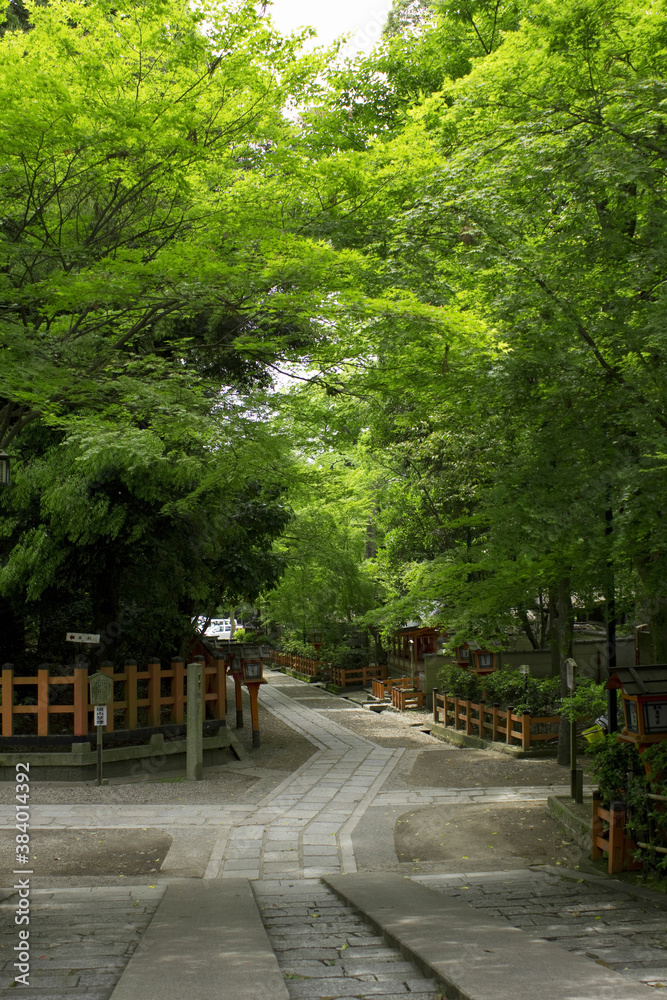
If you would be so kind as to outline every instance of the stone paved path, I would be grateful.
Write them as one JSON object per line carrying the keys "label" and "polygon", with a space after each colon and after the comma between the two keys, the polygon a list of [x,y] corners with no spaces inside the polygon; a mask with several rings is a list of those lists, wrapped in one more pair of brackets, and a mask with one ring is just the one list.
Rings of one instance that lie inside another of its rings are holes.
{"label": "stone paved path", "polygon": [[[191,798],[176,805],[171,785],[167,803],[156,802],[159,785],[151,785],[144,802],[104,804],[35,804],[31,810],[32,826],[56,829],[158,827],[175,837],[159,877],[182,877],[197,842],[204,858],[199,877],[209,878],[250,877],[264,912],[292,997],[397,997],[412,993],[433,997],[433,986],[382,944],[317,881],[320,874],[357,871],[353,835],[364,816],[408,808],[515,801],[540,802],[564,789],[559,785],[459,788],[397,787],[394,778],[410,755],[434,745],[428,736],[386,723],[372,715],[366,736],[362,733],[363,713],[323,693],[308,691],[301,683],[271,673],[260,695],[264,709],[276,714],[301,743],[314,747],[314,753],[281,780],[269,781],[266,767],[257,769],[257,779],[270,784],[269,792],[245,802],[198,803]],[[21,991],[26,1000],[64,996],[77,1000],[106,1000],[160,899],[164,886],[108,886],[88,889],[40,889],[37,870],[33,897],[36,942],[45,946],[32,967],[52,977]],[[665,914],[653,911],[611,923],[620,913],[630,914],[612,895],[613,904],[589,919],[591,897],[585,884],[562,888],[556,879],[533,873],[486,872],[476,876],[439,876],[438,889],[461,894],[540,935],[547,928],[565,947],[588,948],[593,939],[596,958],[647,982],[661,982],[659,925]],[[641,952],[636,951],[638,927],[643,920],[653,938]],[[5,957],[13,945],[13,929],[6,926],[2,952],[5,976],[11,964]],[[12,825],[13,806],[0,805],[0,827]],[[251,757],[234,767],[239,773],[254,775]],[[0,998],[17,997],[16,988],[0,983]],[[553,902],[552,910],[538,908],[535,899],[541,893]],[[643,957],[632,964],[627,961],[628,948]],[[385,723],[387,738],[376,735]],[[11,898],[2,905],[11,914]],[[308,939],[308,957],[302,952]]]}
{"label": "stone paved path", "polygon": [[256,899],[292,1000],[315,1000],[354,997],[360,1000],[405,1000],[413,995],[420,1000],[433,1000],[442,996],[434,981],[423,976],[411,962],[404,961],[399,952],[389,947],[346,905],[325,886],[315,880],[304,879],[293,883],[262,881],[253,883]]}
{"label": "stone paved path", "polygon": [[14,969],[16,936],[14,930],[15,897],[8,897],[0,903],[0,997],[20,997],[24,1000],[56,1000],[61,997],[91,1000],[107,1000],[143,933],[146,929],[165,891],[163,885],[151,887],[108,887],[76,889],[34,890],[31,894],[30,952],[30,985],[9,986],[16,974]]}
{"label": "stone paved path", "polygon": [[527,870],[505,872],[417,876],[417,880],[432,888],[506,920],[536,937],[554,941],[569,951],[584,955],[601,964],[660,989],[667,989],[667,896],[662,906],[653,898],[637,899],[616,890],[613,882],[590,884],[551,872]]}

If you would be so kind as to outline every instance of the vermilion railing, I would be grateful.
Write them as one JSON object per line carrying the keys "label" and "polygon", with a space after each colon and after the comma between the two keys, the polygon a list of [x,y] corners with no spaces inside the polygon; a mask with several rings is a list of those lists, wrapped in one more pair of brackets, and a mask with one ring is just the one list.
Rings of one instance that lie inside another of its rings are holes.
{"label": "vermilion railing", "polygon": [[[159,658],[151,658],[143,670],[133,661],[128,659],[122,669],[116,669],[111,665],[103,665],[100,670],[114,681],[114,700],[108,706],[106,733],[115,729],[132,730],[146,726],[155,727],[169,723],[184,724],[187,699],[187,668],[183,658],[174,658],[168,667],[163,667]],[[48,736],[52,717],[56,715],[71,715],[73,736],[84,736],[90,732],[93,707],[89,700],[88,667],[75,667],[72,674],[66,676],[52,675],[48,668],[40,668],[35,676],[15,677],[11,665],[2,668],[2,737],[15,735],[15,720],[17,716],[36,715],[38,736]],[[204,695],[207,718],[224,720],[226,716],[226,661],[224,655],[205,653],[204,660]],[[71,697],[63,701],[55,691],[64,687],[70,689]],[[28,704],[16,704],[18,700],[32,702]]]}
{"label": "vermilion railing", "polygon": [[[523,750],[529,750],[532,744],[558,739],[559,716],[544,717],[531,715],[527,713],[515,714],[512,708],[502,709],[496,705],[488,705],[484,702],[475,702],[445,693],[441,694],[434,688],[433,693],[433,720],[460,731],[495,741],[500,741],[510,745],[520,743]],[[533,725],[543,727],[541,732],[533,731]]]}

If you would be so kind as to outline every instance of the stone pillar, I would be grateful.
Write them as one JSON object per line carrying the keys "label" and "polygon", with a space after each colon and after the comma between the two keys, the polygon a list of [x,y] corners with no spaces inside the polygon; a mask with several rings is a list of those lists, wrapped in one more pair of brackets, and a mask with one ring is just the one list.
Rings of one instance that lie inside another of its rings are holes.
{"label": "stone pillar", "polygon": [[202,662],[187,664],[187,723],[186,746],[186,776],[189,781],[203,780],[203,673],[204,667]]}

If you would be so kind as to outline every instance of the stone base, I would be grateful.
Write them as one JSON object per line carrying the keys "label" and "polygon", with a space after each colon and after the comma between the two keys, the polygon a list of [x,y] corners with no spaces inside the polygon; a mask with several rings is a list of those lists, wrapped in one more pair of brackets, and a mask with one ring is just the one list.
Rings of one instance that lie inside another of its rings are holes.
{"label": "stone base", "polygon": [[[21,753],[0,753],[0,780],[15,782],[15,764],[26,762],[30,763],[30,776],[32,780],[47,781],[86,781],[95,780],[97,773],[97,752],[91,749],[91,743],[72,743],[70,751],[56,752],[46,752],[34,751],[27,747]],[[156,775],[163,769],[171,771],[186,770],[186,739],[165,741],[162,733],[152,735],[149,743],[137,746],[110,747],[103,749],[103,775],[107,778],[114,777]],[[236,758],[230,744],[230,739],[226,728],[221,728],[217,735],[203,738],[204,766],[216,766]]]}

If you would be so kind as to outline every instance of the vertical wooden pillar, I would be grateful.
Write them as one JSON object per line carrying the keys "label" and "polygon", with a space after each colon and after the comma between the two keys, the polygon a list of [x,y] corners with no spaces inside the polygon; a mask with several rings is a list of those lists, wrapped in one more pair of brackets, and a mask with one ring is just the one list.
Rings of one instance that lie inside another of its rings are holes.
{"label": "vertical wooden pillar", "polygon": [[48,735],[49,718],[49,668],[46,664],[37,669],[37,731],[39,736],[44,736]]}
{"label": "vertical wooden pillar", "polygon": [[521,742],[523,751],[527,751],[530,750],[531,740],[531,717],[529,714],[523,713],[521,718],[522,732]]}
{"label": "vertical wooden pillar", "polygon": [[125,687],[125,700],[127,707],[125,710],[125,724],[127,729],[132,730],[138,728],[138,681],[137,676],[138,670],[136,660],[125,660],[124,667],[126,676]]}
{"label": "vertical wooden pillar", "polygon": [[480,699],[479,706],[478,731],[479,737],[483,739],[485,735],[486,725],[486,707],[484,699]]}
{"label": "vertical wooden pillar", "polygon": [[184,693],[185,663],[183,657],[174,657],[171,662],[171,668],[173,672],[173,676],[171,686],[171,696],[173,701],[171,712],[171,721],[176,724],[183,724],[184,720],[184,710],[185,700]]}
{"label": "vertical wooden pillar", "polygon": [[624,871],[626,808],[626,803],[621,801],[612,801],[610,807],[608,865],[608,874],[615,874]]}
{"label": "vertical wooden pillar", "polygon": [[161,722],[161,661],[154,657],[149,659],[147,666],[149,674],[148,687],[148,696],[149,700],[148,713],[148,718],[149,726],[158,727]]}
{"label": "vertical wooden pillar", "polygon": [[498,734],[499,708],[499,703],[493,703],[492,710],[492,741],[496,741]]}
{"label": "vertical wooden pillar", "polygon": [[434,724],[437,724],[439,720],[438,717],[438,706],[437,702],[438,698],[438,689],[433,687],[432,691],[433,705],[433,720]]}
{"label": "vertical wooden pillar", "polygon": [[242,675],[238,673],[234,673],[233,675],[235,687],[236,722],[236,729],[243,728],[244,724],[243,716],[242,687],[241,685]]}
{"label": "vertical wooden pillar", "polygon": [[455,694],[453,699],[454,707],[454,729],[458,731],[459,725],[459,695]]}
{"label": "vertical wooden pillar", "polygon": [[248,689],[250,700],[252,732],[252,738],[253,746],[260,747],[260,733],[259,722],[258,699],[258,693],[261,682],[248,682],[246,685]]}
{"label": "vertical wooden pillar", "polygon": [[13,735],[13,697],[14,693],[13,686],[13,675],[14,669],[11,664],[4,664],[2,670],[2,736],[9,736]]}
{"label": "vertical wooden pillar", "polygon": [[222,720],[226,720],[226,675],[224,655],[220,652],[216,652],[213,657],[215,670],[214,683],[214,690],[217,696],[215,718]]}
{"label": "vertical wooden pillar", "polygon": [[74,703],[74,735],[75,737],[88,735],[88,708],[89,704],[88,697],[88,666],[76,667],[75,665],[74,670],[73,699]]}
{"label": "vertical wooden pillar", "polygon": [[507,719],[506,738],[506,742],[509,746],[511,744],[512,736],[513,722],[512,717],[513,711],[513,707],[507,707]]}
{"label": "vertical wooden pillar", "polygon": [[465,729],[466,735],[471,735],[473,726],[472,711],[472,704],[469,698],[466,698],[465,703]]}
{"label": "vertical wooden pillar", "polygon": [[[109,733],[114,731],[114,720],[115,698],[115,692],[112,696],[112,700],[108,706],[107,719],[107,724],[103,731]],[[100,666],[100,672],[105,674],[113,679],[114,669],[113,664],[109,661],[105,661]]]}

